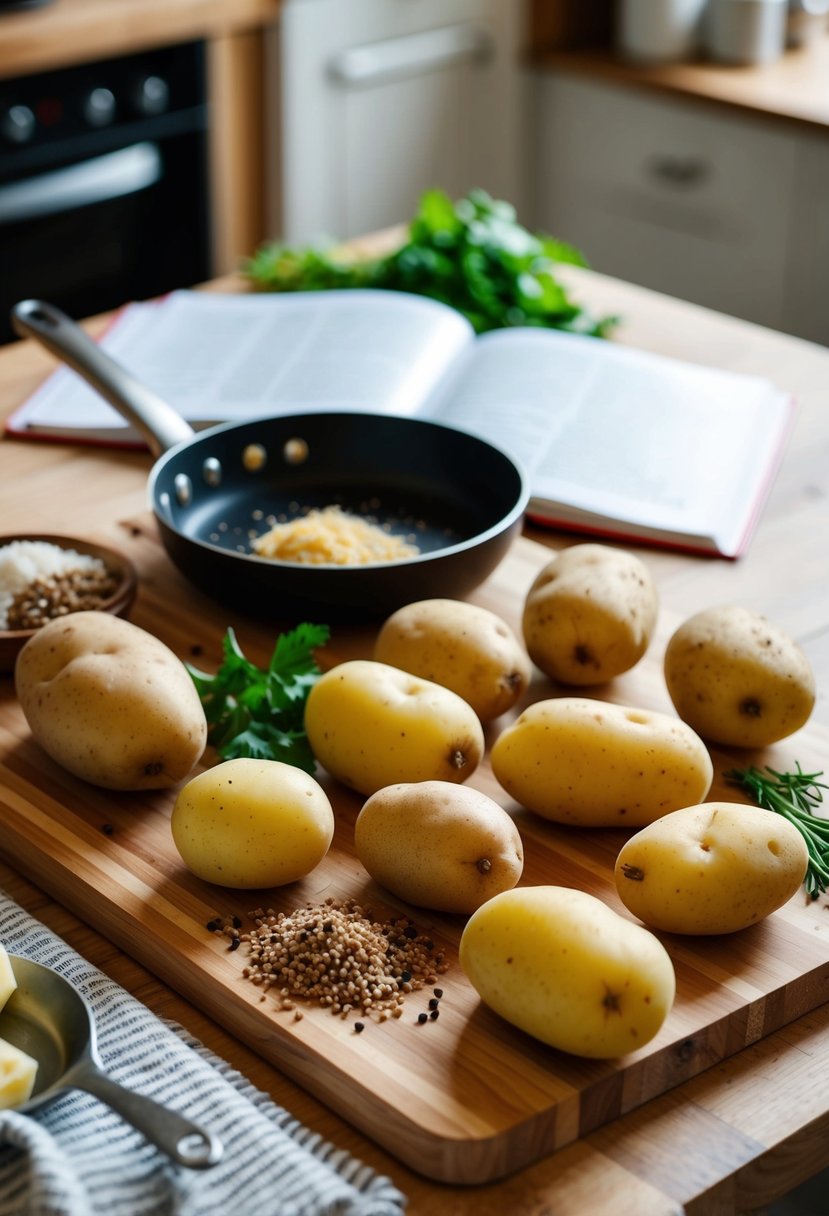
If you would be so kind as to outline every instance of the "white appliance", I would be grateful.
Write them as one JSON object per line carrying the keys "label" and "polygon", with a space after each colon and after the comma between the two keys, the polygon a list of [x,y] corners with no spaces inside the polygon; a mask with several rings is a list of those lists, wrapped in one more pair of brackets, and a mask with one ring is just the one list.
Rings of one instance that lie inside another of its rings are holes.
{"label": "white appliance", "polygon": [[522,170],[526,124],[522,120],[524,78],[519,62],[524,27],[524,6],[509,0],[285,0],[277,26],[270,32],[268,48],[268,229],[271,236],[296,244],[323,238],[344,239],[409,220],[424,189],[439,188],[456,198],[477,185],[521,208],[523,197]]}

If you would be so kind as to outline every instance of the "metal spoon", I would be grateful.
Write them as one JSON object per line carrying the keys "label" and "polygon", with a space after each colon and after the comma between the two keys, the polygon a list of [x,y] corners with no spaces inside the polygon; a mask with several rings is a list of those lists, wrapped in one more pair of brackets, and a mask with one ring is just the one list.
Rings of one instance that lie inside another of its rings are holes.
{"label": "metal spoon", "polygon": [[9,955],[17,986],[0,1014],[0,1035],[39,1062],[33,1095],[16,1109],[24,1113],[32,1112],[70,1088],[85,1090],[100,1099],[177,1163],[195,1169],[209,1168],[220,1160],[224,1146],[216,1136],[176,1112],[112,1080],[103,1069],[97,1053],[94,1014],[85,1000],[69,981],[50,968],[20,956]]}

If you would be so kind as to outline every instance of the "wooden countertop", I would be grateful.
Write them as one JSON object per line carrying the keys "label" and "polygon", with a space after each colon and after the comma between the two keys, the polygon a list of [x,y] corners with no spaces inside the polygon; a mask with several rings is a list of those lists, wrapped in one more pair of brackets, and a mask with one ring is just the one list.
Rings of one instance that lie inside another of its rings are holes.
{"label": "wooden countertop", "polygon": [[720,65],[702,60],[692,62],[651,66],[631,65],[607,48],[541,52],[534,61],[539,68],[557,70],[588,77],[593,81],[620,84],[641,90],[671,95],[708,105],[740,110],[768,121],[776,121],[824,133],[829,123],[829,39],[827,35],[804,47],[789,50],[780,59],[767,65],[743,66]]}
{"label": "wooden countertop", "polygon": [[275,19],[280,7],[280,0],[53,0],[44,7],[0,14],[0,77],[11,77],[193,39],[212,38],[262,27]]}
{"label": "wooden countertop", "polygon": [[[583,1216],[584,1212],[636,1216],[743,1212],[762,1207],[829,1164],[829,1089],[816,1081],[829,1067],[829,1005],[821,1008],[628,1115],[513,1176],[489,1186],[460,1188],[430,1183],[403,1166],[107,943],[93,925],[84,925],[3,863],[0,883],[15,898],[156,1011],[177,1019],[312,1128],[391,1178],[409,1197],[409,1216],[492,1216],[519,1212],[524,1216]],[[619,341],[698,361],[767,375],[796,394],[800,408],[783,464],[749,553],[736,563],[647,551],[666,608],[684,615],[713,602],[743,602],[765,612],[799,640],[814,667],[820,694],[812,722],[829,738],[829,605],[826,588],[829,551],[829,350],[587,272],[567,271],[574,291],[593,309],[622,315]],[[0,442],[0,509],[4,530],[41,529],[110,538],[117,521],[144,511],[148,460],[141,455],[5,439]],[[54,364],[50,357],[28,342],[0,350],[0,416],[9,413]],[[551,533],[533,532],[535,539],[558,542]]]}

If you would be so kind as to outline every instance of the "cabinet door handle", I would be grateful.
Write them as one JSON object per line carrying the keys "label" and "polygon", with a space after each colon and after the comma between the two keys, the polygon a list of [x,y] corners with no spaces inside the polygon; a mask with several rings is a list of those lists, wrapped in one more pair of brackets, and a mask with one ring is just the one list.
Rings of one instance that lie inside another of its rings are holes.
{"label": "cabinet door handle", "polygon": [[705,182],[712,174],[710,163],[701,157],[659,153],[650,157],[645,163],[645,170],[647,175],[661,184],[679,188],[694,188]]}
{"label": "cabinet door handle", "polygon": [[484,29],[468,24],[458,24],[347,49],[330,60],[327,67],[329,78],[339,85],[347,87],[367,87],[430,70],[445,67],[465,61],[485,61],[493,51],[493,39]]}
{"label": "cabinet door handle", "polygon": [[56,214],[115,199],[150,187],[161,179],[163,167],[160,153],[155,144],[144,142],[90,160],[0,188],[0,226]]}

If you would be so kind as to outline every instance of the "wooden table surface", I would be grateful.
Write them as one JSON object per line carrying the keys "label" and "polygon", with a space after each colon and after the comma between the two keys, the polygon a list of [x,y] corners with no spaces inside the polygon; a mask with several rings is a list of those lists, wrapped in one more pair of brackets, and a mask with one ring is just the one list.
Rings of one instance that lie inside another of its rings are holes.
{"label": "wooden table surface", "polygon": [[[169,990],[101,936],[94,925],[84,925],[4,864],[0,864],[0,886],[159,1014],[175,1018],[308,1125],[391,1178],[407,1195],[413,1216],[489,1216],[520,1212],[524,1216],[601,1214],[724,1213],[758,1210],[829,1164],[829,1087],[821,1081],[829,1069],[829,1006],[825,1006],[619,1120],[509,1178],[485,1187],[461,1188],[430,1183],[407,1169]],[[655,573],[664,605],[683,616],[712,603],[738,602],[764,612],[798,639],[815,669],[819,693],[813,721],[829,730],[829,591],[829,350],[583,271],[566,272],[579,298],[597,309],[622,315],[617,340],[696,361],[770,376],[797,396],[798,418],[785,458],[749,553],[736,563],[642,550]],[[0,441],[0,531],[60,531],[106,540],[115,523],[146,509],[147,456],[6,439]],[[0,416],[8,413],[55,364],[39,349],[25,342],[0,350]],[[534,539],[557,540],[534,530]]]}

